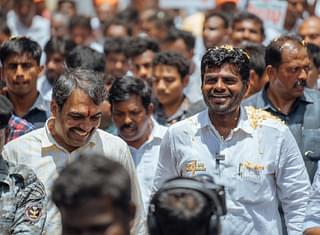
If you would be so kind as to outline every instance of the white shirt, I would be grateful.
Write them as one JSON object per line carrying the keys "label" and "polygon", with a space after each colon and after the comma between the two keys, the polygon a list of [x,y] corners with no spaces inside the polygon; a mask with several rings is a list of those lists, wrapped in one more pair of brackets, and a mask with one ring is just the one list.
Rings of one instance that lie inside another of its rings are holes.
{"label": "white shirt", "polygon": [[[127,169],[131,179],[132,189],[132,198],[137,207],[137,211],[134,231],[139,231],[138,234],[144,234],[144,211],[140,191],[133,161],[128,147],[125,142],[119,138],[101,130],[97,129],[87,144],[70,153],[57,143],[49,132],[48,126],[49,119],[44,128],[38,129],[10,142],[4,146],[3,153],[3,158],[17,164],[25,164],[34,170],[38,177],[45,186],[47,195],[51,196],[51,191],[54,181],[58,176],[60,172],[67,164],[76,159],[79,154],[85,152],[94,152],[102,154],[108,158],[119,162]],[[52,235],[61,234],[61,228],[60,215],[57,209],[51,200],[48,204],[48,210],[45,228],[47,234]]]}
{"label": "white shirt", "polygon": [[306,214],[304,226],[304,230],[314,227],[320,227],[320,170],[319,165],[318,163],[318,168],[316,173],[314,179],[312,186],[312,190],[311,191],[307,209]]}
{"label": "white shirt", "polygon": [[[253,118],[247,119],[255,108],[251,107],[241,108],[240,118],[237,125],[226,139],[222,138],[211,122],[207,110],[173,125],[168,130],[161,143],[159,161],[153,187],[153,191],[157,190],[166,179],[178,176],[191,176],[205,173],[211,175],[217,184],[224,185],[226,191],[227,215],[221,219],[223,235],[235,234],[240,235],[275,235],[282,234],[280,217],[278,211],[278,198],[280,199],[284,211],[289,235],[301,235],[310,187],[309,181],[302,157],[295,141],[287,126],[279,121],[270,119],[270,113],[260,110],[255,113]],[[225,159],[219,161],[215,159],[218,154],[224,155]],[[248,114],[247,110],[251,110]]]}
{"label": "white shirt", "polygon": [[11,31],[11,35],[16,36],[18,35],[30,37],[30,38],[38,43],[43,48],[50,38],[51,33],[50,30],[50,21],[45,18],[38,15],[33,16],[32,23],[30,27],[28,27],[23,24],[22,24],[14,10],[12,10],[8,12],[7,17],[7,24]]}
{"label": "white shirt", "polygon": [[52,89],[53,87],[48,80],[45,75],[41,76],[40,76],[37,81],[37,89],[40,93],[42,95],[43,99],[48,101],[51,102],[52,98]]}
{"label": "white shirt", "polygon": [[153,128],[150,137],[141,147],[137,149],[131,146],[129,146],[136,168],[137,174],[141,189],[143,204],[144,202],[144,207],[147,213],[149,204],[153,182],[158,161],[159,157],[159,153],[161,141],[167,130],[167,128],[163,126],[158,124],[155,120],[152,120],[153,124]]}

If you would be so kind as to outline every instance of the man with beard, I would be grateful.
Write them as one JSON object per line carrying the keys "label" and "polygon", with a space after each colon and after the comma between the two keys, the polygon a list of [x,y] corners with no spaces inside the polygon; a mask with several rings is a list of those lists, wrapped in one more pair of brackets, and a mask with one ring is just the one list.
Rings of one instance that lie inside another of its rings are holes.
{"label": "man with beard", "polygon": [[317,166],[317,162],[320,157],[320,150],[317,145],[320,144],[320,94],[318,91],[306,88],[308,75],[311,70],[311,64],[308,55],[307,48],[299,38],[288,36],[283,36],[272,41],[267,47],[265,56],[266,68],[266,72],[269,78],[269,83],[260,91],[243,102],[244,105],[252,105],[267,111],[278,117],[288,125],[297,142],[304,159],[310,179],[312,182]]}
{"label": "man with beard", "polygon": [[[132,184],[132,197],[135,204],[138,205],[135,223],[132,229],[133,234],[142,232],[141,229],[146,229],[142,226],[144,219],[144,214],[139,187],[135,170],[134,163],[130,154],[128,146],[121,139],[96,128],[100,125],[101,114],[101,104],[105,98],[106,94],[102,74],[87,70],[76,69],[67,71],[54,83],[51,107],[52,117],[48,119],[44,127],[40,129],[33,131],[19,138],[8,143],[3,150],[3,158],[18,164],[22,163],[27,165],[35,171],[38,177],[44,185],[49,196],[53,182],[63,168],[72,161],[82,152],[96,152],[104,155],[108,158],[118,161],[128,170]],[[48,207],[48,214],[45,227],[47,234],[53,235],[60,234],[61,225],[60,216],[57,210],[50,201]]]}
{"label": "man with beard", "polygon": [[37,82],[37,86],[38,90],[45,100],[51,101],[52,95],[52,88],[54,83],[62,74],[64,70],[64,60],[67,53],[71,51],[71,49],[76,45],[71,41],[63,38],[53,37],[48,42],[45,46],[44,51],[46,54],[46,60],[45,75],[40,77]]}
{"label": "man with beard", "polygon": [[225,186],[228,213],[222,221],[222,234],[256,235],[261,234],[282,234],[280,217],[277,208],[280,200],[284,208],[286,223],[289,234],[301,234],[310,188],[310,184],[300,151],[288,127],[278,118],[273,116],[267,112],[253,107],[241,107],[240,103],[247,90],[249,75],[249,56],[240,49],[229,46],[210,48],[203,57],[201,64],[202,92],[208,109],[194,116],[173,125],[169,128],[161,143],[159,160],[154,183],[154,192],[158,189],[166,179],[178,176],[195,176],[208,174],[212,176],[216,184]]}
{"label": "man with beard", "polygon": [[161,141],[167,129],[167,128],[158,124],[152,117],[153,109],[153,105],[151,102],[151,89],[146,82],[138,78],[135,78],[126,76],[115,80],[110,90],[109,101],[110,101],[113,120],[118,129],[118,134],[129,146],[137,171],[138,178],[141,188],[143,201],[146,209],[148,208],[153,180],[159,156],[159,150]]}

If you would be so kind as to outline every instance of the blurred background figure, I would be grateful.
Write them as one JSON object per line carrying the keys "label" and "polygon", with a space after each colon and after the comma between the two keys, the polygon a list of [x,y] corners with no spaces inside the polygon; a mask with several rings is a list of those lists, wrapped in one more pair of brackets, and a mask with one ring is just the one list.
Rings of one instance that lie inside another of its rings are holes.
{"label": "blurred background figure", "polygon": [[9,11],[7,15],[7,23],[12,35],[16,35],[27,36],[37,42],[43,48],[46,43],[50,37],[50,22],[45,18],[36,14],[36,6],[33,0],[13,0],[13,10]]}
{"label": "blurred background figure", "polygon": [[102,156],[96,155],[82,155],[63,169],[60,175],[54,183],[52,191],[52,199],[59,209],[61,213],[62,227],[62,235],[79,234],[87,234],[130,235],[130,228],[134,218],[136,208],[132,201],[131,194],[131,184],[129,175],[124,167],[117,162]]}
{"label": "blurred background figure", "polygon": [[320,18],[316,16],[311,16],[303,21],[299,28],[299,34],[306,43],[310,43],[320,46]]}
{"label": "blurred background figure", "polygon": [[308,74],[307,83],[307,87],[313,89],[320,89],[320,75],[319,77],[320,71],[320,47],[316,45],[311,43],[307,43],[306,47],[307,47],[308,52],[310,60],[310,70]]}
{"label": "blurred background figure", "polygon": [[249,42],[241,43],[241,47],[249,54],[250,60],[249,66],[250,70],[248,88],[247,92],[244,98],[248,97],[260,91],[265,85],[268,81],[268,77],[265,71],[266,64],[265,66],[265,52],[266,48],[264,45],[256,43]]}
{"label": "blurred background figure", "polygon": [[135,77],[140,78],[145,80],[150,84],[148,85],[152,85],[153,76],[152,63],[156,53],[158,53],[160,49],[158,43],[154,40],[150,38],[146,37],[142,38],[143,37],[134,37],[129,41],[127,49],[127,53],[130,61],[130,67],[132,72]]}

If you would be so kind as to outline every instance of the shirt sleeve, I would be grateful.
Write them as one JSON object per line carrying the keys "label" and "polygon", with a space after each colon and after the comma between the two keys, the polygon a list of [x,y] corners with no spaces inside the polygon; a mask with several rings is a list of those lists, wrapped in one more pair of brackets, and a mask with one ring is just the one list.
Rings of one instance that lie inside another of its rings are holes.
{"label": "shirt sleeve", "polygon": [[310,183],[305,166],[304,162],[297,144],[289,129],[286,129],[283,134],[282,143],[280,144],[278,165],[276,173],[276,180],[279,198],[282,204],[283,209],[288,233],[288,235],[302,235],[303,223],[306,211],[308,198],[310,191]]}
{"label": "shirt sleeve", "polygon": [[173,178],[180,175],[177,169],[177,154],[175,151],[175,144],[173,141],[172,134],[172,130],[170,127],[162,140],[160,148],[159,159],[157,167],[152,190],[152,195],[158,190],[165,181],[171,178]]}
{"label": "shirt sleeve", "polygon": [[134,163],[128,146],[126,146],[126,148],[124,152],[123,153],[123,158],[121,159],[124,159],[125,165],[124,165],[128,172],[130,176],[132,192],[132,198],[134,203],[136,207],[136,212],[134,222],[134,224],[132,228],[131,234],[135,234],[142,235],[147,234],[146,221],[145,211],[143,205],[141,192],[136,172]]}
{"label": "shirt sleeve", "polygon": [[15,214],[15,218],[11,228],[11,235],[29,235],[31,234],[36,235],[44,234],[44,225],[46,220],[47,204],[47,200],[45,190],[43,185],[38,179],[34,173],[29,173],[27,179],[25,179],[25,185],[19,191],[17,195],[18,201]]}
{"label": "shirt sleeve", "polygon": [[314,227],[319,227],[320,229],[320,169],[319,166],[315,175],[310,196],[308,203],[305,220],[304,225],[304,230]]}

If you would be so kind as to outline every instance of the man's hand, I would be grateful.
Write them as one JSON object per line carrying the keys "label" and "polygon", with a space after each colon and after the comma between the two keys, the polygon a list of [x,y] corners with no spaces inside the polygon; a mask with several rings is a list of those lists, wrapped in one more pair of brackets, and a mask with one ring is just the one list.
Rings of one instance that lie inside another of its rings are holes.
{"label": "man's hand", "polygon": [[305,229],[304,235],[320,235],[320,227],[313,227],[315,228],[310,228],[306,230]]}

